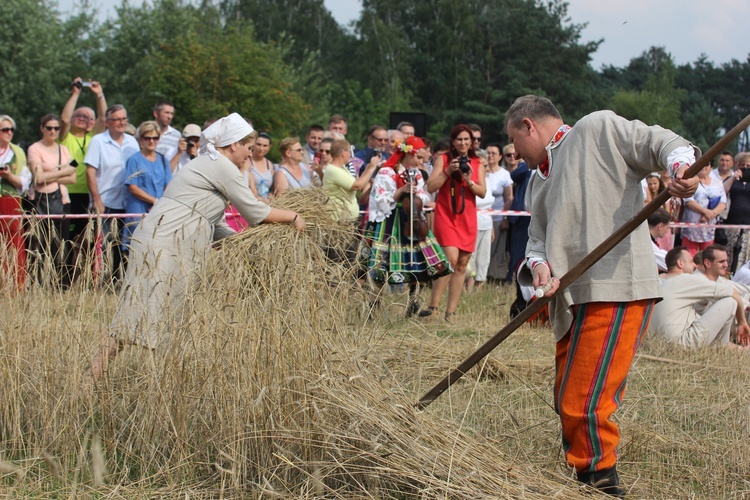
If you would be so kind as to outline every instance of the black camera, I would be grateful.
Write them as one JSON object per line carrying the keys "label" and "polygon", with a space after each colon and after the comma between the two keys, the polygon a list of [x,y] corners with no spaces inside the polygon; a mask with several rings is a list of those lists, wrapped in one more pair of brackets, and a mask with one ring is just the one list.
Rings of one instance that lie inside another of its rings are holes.
{"label": "black camera", "polygon": [[194,147],[195,146],[195,142],[190,140],[187,140],[187,149],[190,149]]}
{"label": "black camera", "polygon": [[372,156],[375,157],[375,156],[380,157],[382,156],[382,154],[381,150],[377,148],[373,148],[372,151]]}
{"label": "black camera", "polygon": [[741,168],[742,176],[741,181],[747,183],[745,182],[750,182],[750,168]]}
{"label": "black camera", "polygon": [[91,87],[93,83],[89,82],[75,81],[71,83],[73,84],[72,85],[80,89],[83,87]]}
{"label": "black camera", "polygon": [[471,170],[469,164],[469,159],[467,155],[462,155],[459,159],[459,169],[462,174],[470,173]]}
{"label": "black camera", "polygon": [[0,170],[4,171],[9,169],[10,164],[3,164],[1,165],[0,166]]}

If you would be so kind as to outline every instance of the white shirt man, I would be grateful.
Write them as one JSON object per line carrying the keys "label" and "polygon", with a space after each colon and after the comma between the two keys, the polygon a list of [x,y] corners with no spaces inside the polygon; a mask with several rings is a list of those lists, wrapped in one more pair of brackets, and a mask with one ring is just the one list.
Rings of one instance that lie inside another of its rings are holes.
{"label": "white shirt man", "polygon": [[695,272],[695,267],[691,254],[683,247],[677,247],[667,252],[666,261],[669,271],[662,276],[662,291],[664,299],[654,306],[650,329],[655,334],[686,347],[698,347],[710,345],[730,345],[730,337],[735,320],[738,322],[737,334],[739,342],[745,346],[750,340],[750,328],[744,314],[744,305],[742,299],[732,285],[725,280],[713,280]]}
{"label": "white shirt man", "polygon": [[309,128],[306,137],[306,143],[303,147],[303,163],[309,168],[312,164],[314,158],[319,148],[321,142],[323,138],[324,130],[322,126],[313,124]]}
{"label": "white shirt man", "polygon": [[172,103],[168,101],[160,101],[154,106],[153,113],[155,121],[160,125],[161,136],[156,149],[157,152],[163,155],[169,160],[176,153],[182,134],[170,125],[174,117],[175,109]]}
{"label": "white shirt man", "polygon": [[114,105],[107,110],[106,114],[107,132],[94,136],[87,151],[85,158],[87,180],[94,209],[98,213],[108,213],[112,211],[122,211],[125,207],[125,162],[133,154],[139,151],[139,145],[135,138],[124,133],[127,123],[127,112],[122,105]]}
{"label": "white shirt man", "polygon": [[717,179],[722,182],[732,175],[733,171],[734,157],[729,151],[725,151],[720,154],[718,162],[718,168],[711,171],[711,176]]}

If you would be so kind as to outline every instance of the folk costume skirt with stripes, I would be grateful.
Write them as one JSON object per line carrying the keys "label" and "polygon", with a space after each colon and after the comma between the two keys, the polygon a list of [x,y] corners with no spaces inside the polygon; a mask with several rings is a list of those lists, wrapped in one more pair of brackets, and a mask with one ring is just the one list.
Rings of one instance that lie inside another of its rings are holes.
{"label": "folk costume skirt with stripes", "polygon": [[614,466],[617,460],[616,447],[620,438],[618,425],[609,419],[621,404],[628,373],[637,348],[648,326],[654,302],[653,298],[631,302],[595,302],[576,306],[575,319],[569,331],[556,345],[555,407],[562,423],[563,447],[567,461],[579,472],[594,472]]}
{"label": "folk costume skirt with stripes", "polygon": [[368,222],[365,228],[365,239],[369,247],[369,256],[366,251],[363,258],[367,260],[368,275],[376,282],[393,284],[428,281],[451,273],[452,269],[442,249],[430,230],[424,241],[411,241],[404,235],[403,223],[409,223],[399,202],[389,218],[381,222]]}

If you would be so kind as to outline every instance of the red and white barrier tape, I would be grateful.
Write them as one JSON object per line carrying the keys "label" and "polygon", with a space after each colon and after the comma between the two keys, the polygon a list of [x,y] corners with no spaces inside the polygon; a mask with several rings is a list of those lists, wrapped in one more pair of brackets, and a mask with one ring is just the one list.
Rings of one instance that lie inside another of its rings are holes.
{"label": "red and white barrier tape", "polygon": [[[129,213],[123,214],[112,213],[108,214],[76,214],[54,215],[32,214],[6,215],[0,215],[0,220],[21,219],[51,219],[55,220],[64,219],[92,219],[99,218],[103,219],[124,218],[141,218],[147,215],[146,213]],[[750,229],[750,225],[724,224],[690,223],[678,222],[674,222],[670,224],[670,228],[687,228],[691,227],[712,228],[739,229]],[[521,216],[530,216],[530,212],[522,211],[500,210],[478,210],[478,213],[486,215]],[[242,217],[238,214],[227,213],[226,218],[235,218]]]}

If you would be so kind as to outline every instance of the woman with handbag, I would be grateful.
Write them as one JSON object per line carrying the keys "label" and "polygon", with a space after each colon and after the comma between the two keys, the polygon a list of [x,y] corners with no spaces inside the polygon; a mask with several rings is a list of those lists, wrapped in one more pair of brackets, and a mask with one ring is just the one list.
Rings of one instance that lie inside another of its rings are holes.
{"label": "woman with handbag", "polygon": [[[54,114],[47,114],[41,118],[42,139],[28,147],[28,160],[33,179],[33,187],[36,212],[41,215],[64,215],[65,205],[71,202],[65,185],[76,182],[76,170],[77,162],[73,161],[69,151],[66,146],[57,143],[61,127],[60,118]],[[61,219],[39,220],[37,226],[37,240],[40,255],[53,260],[56,273],[52,281],[61,283],[66,287],[69,283],[69,275],[65,272],[66,246],[68,238],[68,222]]]}

